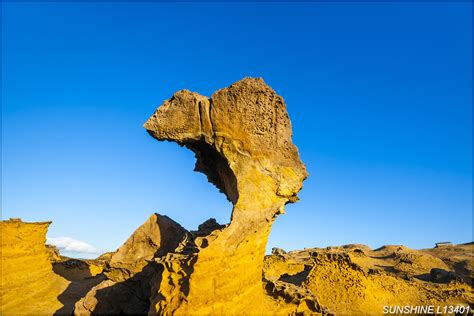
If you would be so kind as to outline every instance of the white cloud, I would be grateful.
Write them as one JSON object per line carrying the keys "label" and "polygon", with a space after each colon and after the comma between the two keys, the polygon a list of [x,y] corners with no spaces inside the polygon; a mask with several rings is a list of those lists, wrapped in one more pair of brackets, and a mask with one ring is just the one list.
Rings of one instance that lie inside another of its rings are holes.
{"label": "white cloud", "polygon": [[99,252],[95,247],[85,242],[73,239],[74,238],[67,237],[61,236],[63,237],[47,237],[47,243],[56,246],[61,252],[80,253],[98,254]]}

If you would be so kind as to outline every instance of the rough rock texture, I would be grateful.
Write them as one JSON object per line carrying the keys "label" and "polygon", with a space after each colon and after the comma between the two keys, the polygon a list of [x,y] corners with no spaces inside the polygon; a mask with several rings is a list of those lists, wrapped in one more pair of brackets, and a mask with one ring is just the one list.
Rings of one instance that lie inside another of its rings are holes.
{"label": "rough rock texture", "polygon": [[151,313],[265,313],[271,310],[264,295],[262,280],[263,261],[267,238],[276,215],[283,213],[285,204],[297,201],[297,194],[307,176],[306,170],[291,139],[291,125],[283,99],[260,79],[246,78],[218,91],[210,98],[185,90],[175,93],[171,99],[164,102],[149,119],[144,126],[153,137],[159,140],[173,141],[193,151],[197,159],[195,171],[203,172],[214,185],[223,192],[234,205],[230,224],[221,230],[216,230],[205,237],[196,237],[191,246],[195,251],[172,254],[158,261],[165,267],[160,284],[155,286],[157,293],[152,300]]}
{"label": "rough rock texture", "polygon": [[150,282],[155,275],[160,276],[161,272],[160,267],[152,260],[176,249],[190,234],[178,224],[167,217],[155,213],[131,235],[127,241],[115,252],[99,257],[105,263],[104,274],[106,279],[92,288],[85,296],[75,304],[75,314],[118,314],[122,313],[129,314],[143,314],[149,312]]}
{"label": "rough rock texture", "polygon": [[267,307],[271,314],[290,315],[305,315],[303,314],[312,315],[331,315],[332,313],[325,307],[320,304],[318,299],[314,293],[307,289],[299,287],[293,284],[280,281],[264,280],[265,291],[269,300],[267,300]]}
{"label": "rough rock texture", "polygon": [[[320,304],[337,314],[381,314],[383,305],[410,305],[414,306],[427,305],[443,306],[460,304],[466,306],[474,301],[472,286],[460,280],[457,276],[464,275],[465,271],[458,273],[454,271],[445,272],[455,277],[440,280],[437,275],[434,279],[431,271],[436,270],[446,271],[451,269],[446,265],[445,260],[450,261],[454,266],[465,261],[467,257],[472,256],[472,245],[470,255],[466,253],[467,248],[463,245],[452,247],[449,252],[458,254],[457,258],[445,258],[435,256],[440,251],[435,249],[423,250],[415,250],[402,246],[385,246],[375,250],[363,245],[348,245],[340,247],[316,248],[299,251],[292,251],[286,254],[273,254],[265,258],[264,271],[264,277],[276,283],[291,285],[300,290],[305,290],[317,296]],[[295,293],[294,287],[289,293]],[[472,274],[472,269],[467,272]]]}
{"label": "rough rock texture", "polygon": [[58,274],[70,281],[77,281],[96,276],[102,274],[104,266],[95,260],[72,259],[65,257],[61,257],[61,260],[53,260],[53,271]]}
{"label": "rough rock texture", "polygon": [[59,250],[56,246],[47,244],[45,245],[50,255],[50,261],[53,262],[58,262],[62,260],[61,257]]}
{"label": "rough rock texture", "polygon": [[457,277],[461,279],[465,282],[474,286],[474,242],[453,246],[434,248],[421,250],[424,252],[433,256],[440,258],[445,263],[449,270],[454,271]]}
{"label": "rough rock texture", "polygon": [[51,222],[26,223],[19,220],[0,221],[1,235],[1,268],[0,315],[25,314],[52,314],[63,306],[57,296],[65,290],[69,283],[68,281],[54,273],[50,258],[54,257],[54,253],[47,249],[45,245],[47,230]]}

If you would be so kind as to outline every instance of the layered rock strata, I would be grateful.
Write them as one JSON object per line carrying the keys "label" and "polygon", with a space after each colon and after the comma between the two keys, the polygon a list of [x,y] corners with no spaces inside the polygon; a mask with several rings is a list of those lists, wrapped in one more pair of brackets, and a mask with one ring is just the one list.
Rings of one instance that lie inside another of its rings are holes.
{"label": "layered rock strata", "polygon": [[51,222],[26,223],[18,219],[0,221],[1,239],[1,262],[0,315],[30,314],[52,314],[63,306],[58,297],[67,287],[69,282],[53,272],[51,258],[54,256],[45,244],[47,231]]}

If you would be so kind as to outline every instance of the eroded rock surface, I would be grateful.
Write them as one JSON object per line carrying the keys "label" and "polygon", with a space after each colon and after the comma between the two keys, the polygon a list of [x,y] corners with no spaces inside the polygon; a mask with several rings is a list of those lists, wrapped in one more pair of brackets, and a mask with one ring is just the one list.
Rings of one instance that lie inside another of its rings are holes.
{"label": "eroded rock surface", "polygon": [[136,274],[142,271],[145,266],[154,258],[175,250],[188,233],[184,228],[166,216],[160,215],[155,213],[131,235],[127,241],[114,253],[111,256],[105,274],[109,279],[118,282],[124,281],[131,278]]}
{"label": "eroded rock surface", "polygon": [[474,285],[474,242],[454,246],[442,247],[428,249],[422,250],[424,252],[433,256],[440,258],[447,266],[448,270],[454,271],[456,273],[456,277],[461,279],[465,282],[469,284]]}
{"label": "eroded rock surface", "polygon": [[146,314],[150,306],[149,302],[151,285],[150,281],[160,277],[162,272],[162,267],[157,265],[153,260],[179,248],[180,244],[187,240],[189,233],[178,224],[166,216],[154,213],[145,223],[141,225],[117,251],[100,257],[105,263],[104,273],[105,279],[100,283],[96,285],[80,300],[76,303],[74,312],[81,315],[94,314]]}
{"label": "eroded rock surface", "polygon": [[[459,278],[464,275],[464,271],[450,270],[446,263],[450,263],[455,267],[472,256],[472,244],[469,252],[467,245],[459,245],[442,252],[436,249],[416,250],[401,246],[386,246],[373,250],[364,245],[349,245],[340,247],[315,248],[268,255],[265,259],[264,277],[281,286],[285,285],[289,293],[305,290],[316,295],[319,303],[335,314],[382,314],[382,306],[405,305],[417,306],[428,305],[442,306],[451,305],[460,305],[467,306],[474,301],[472,286]],[[453,277],[443,279],[433,278],[431,274],[433,270],[448,274]],[[446,252],[458,254],[458,257],[443,257]]]}
{"label": "eroded rock surface", "polygon": [[297,201],[297,194],[308,174],[291,139],[291,125],[284,102],[262,79],[246,78],[218,91],[210,98],[185,90],[179,91],[161,105],[145,124],[147,131],[158,140],[173,141],[193,151],[197,159],[195,171],[203,172],[214,185],[226,195],[233,205],[231,223],[224,228],[215,230],[204,236],[196,236],[183,251],[177,251],[157,260],[164,268],[162,279],[154,288],[158,293],[152,298],[150,313],[228,313],[265,313],[271,310],[263,291],[262,276],[263,260],[268,236],[275,217],[284,212],[284,204]]}
{"label": "eroded rock surface", "polygon": [[63,306],[58,297],[67,287],[69,282],[53,272],[51,260],[55,255],[45,245],[47,231],[51,222],[43,222],[27,223],[17,219],[0,222],[1,238],[1,264],[0,315],[32,314],[52,314]]}

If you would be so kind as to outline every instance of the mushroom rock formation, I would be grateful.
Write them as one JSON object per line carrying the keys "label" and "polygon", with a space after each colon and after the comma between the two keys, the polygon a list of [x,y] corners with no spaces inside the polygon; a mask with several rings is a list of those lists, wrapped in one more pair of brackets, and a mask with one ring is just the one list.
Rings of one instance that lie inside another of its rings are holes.
{"label": "mushroom rock formation", "polygon": [[308,174],[291,139],[291,125],[283,99],[259,78],[245,78],[228,87],[217,91],[210,98],[185,90],[178,91],[157,109],[144,126],[153,137],[161,141],[173,141],[193,151],[197,159],[195,169],[203,173],[233,204],[232,218],[229,225],[213,231],[207,236],[196,236],[193,241],[193,250],[170,253],[158,260],[165,268],[161,277],[154,286],[155,293],[151,299],[150,313],[227,313],[264,313],[269,311],[268,300],[263,291],[262,276],[263,261],[269,232],[276,216],[284,212],[284,205],[298,201],[297,194]]}

